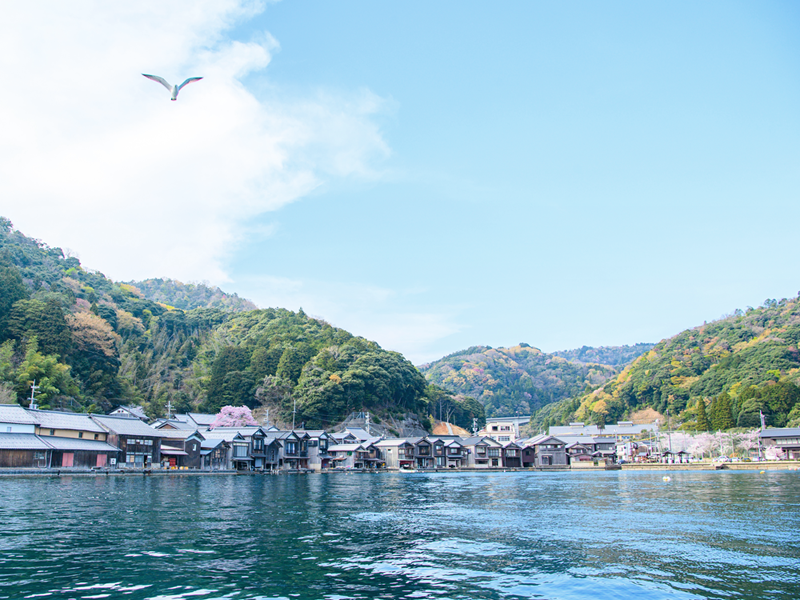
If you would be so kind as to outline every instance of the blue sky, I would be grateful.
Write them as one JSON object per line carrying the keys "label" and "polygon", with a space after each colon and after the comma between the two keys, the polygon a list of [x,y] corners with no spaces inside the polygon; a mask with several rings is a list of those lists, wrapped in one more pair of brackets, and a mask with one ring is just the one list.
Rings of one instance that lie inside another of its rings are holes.
{"label": "blue sky", "polygon": [[[4,33],[25,50],[2,60],[23,79],[50,69],[65,91],[57,102],[52,77],[36,101],[0,100],[0,110],[22,122],[0,146],[11,182],[0,183],[4,213],[25,233],[75,250],[85,264],[119,280],[156,276],[209,281],[263,305],[299,308],[405,354],[417,364],[478,343],[506,347],[523,341],[546,350],[655,341],[767,298],[794,297],[800,289],[796,256],[800,204],[800,8],[794,2],[571,2],[280,2],[263,5],[230,1],[163,5],[153,2],[121,10],[90,2],[58,9],[49,23],[18,3]],[[176,104],[139,72],[156,72],[172,80],[203,74],[207,79],[185,89]],[[68,60],[102,74],[111,90],[59,76]],[[53,40],[60,22],[75,22],[73,35]],[[41,50],[57,42],[61,59]]]}

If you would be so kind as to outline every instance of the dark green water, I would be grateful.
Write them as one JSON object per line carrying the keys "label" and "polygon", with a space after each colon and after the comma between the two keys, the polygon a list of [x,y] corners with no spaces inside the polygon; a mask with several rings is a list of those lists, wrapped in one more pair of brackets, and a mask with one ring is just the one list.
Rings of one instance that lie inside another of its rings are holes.
{"label": "dark green water", "polygon": [[673,472],[669,483],[657,472],[599,472],[595,473],[393,474],[347,474],[251,477],[227,476],[0,478],[0,598],[258,599],[285,598],[342,600],[352,598],[594,599],[745,598],[800,599],[800,473]]}

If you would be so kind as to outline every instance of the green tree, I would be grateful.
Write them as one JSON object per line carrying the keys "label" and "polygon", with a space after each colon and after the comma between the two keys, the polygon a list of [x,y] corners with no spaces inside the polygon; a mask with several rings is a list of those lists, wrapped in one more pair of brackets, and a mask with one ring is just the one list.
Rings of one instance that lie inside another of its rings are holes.
{"label": "green tree", "polygon": [[705,400],[702,398],[698,398],[696,412],[697,417],[696,422],[697,420],[696,430],[703,432],[709,431],[709,422],[708,417],[706,411]]}
{"label": "green tree", "polygon": [[38,346],[44,354],[56,354],[63,357],[67,355],[71,347],[72,337],[60,302],[53,297],[44,302],[35,299],[29,300],[19,300],[14,303],[7,320],[8,332],[19,340],[25,340],[32,337],[36,337],[38,341]]}
{"label": "green tree", "polygon": [[16,384],[15,388],[18,398],[30,398],[31,384],[35,381],[38,388],[36,395],[37,403],[43,408],[47,407],[49,402],[57,396],[77,396],[79,392],[78,388],[71,376],[69,366],[58,362],[58,357],[54,355],[45,355],[39,352],[35,338],[27,342],[25,356],[15,373]]}
{"label": "green tree", "polygon": [[17,269],[9,266],[0,265],[0,341],[7,339],[6,329],[7,325],[7,321],[13,305],[18,301],[28,298],[28,292]]}
{"label": "green tree", "polygon": [[734,427],[735,423],[733,419],[731,408],[731,398],[727,392],[723,392],[713,400],[709,412],[709,418],[712,428],[719,430],[726,430]]}

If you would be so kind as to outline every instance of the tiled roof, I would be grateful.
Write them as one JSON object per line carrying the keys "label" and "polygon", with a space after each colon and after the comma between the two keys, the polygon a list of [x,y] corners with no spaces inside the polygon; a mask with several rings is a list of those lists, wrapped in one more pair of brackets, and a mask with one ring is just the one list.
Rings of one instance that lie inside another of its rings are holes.
{"label": "tiled roof", "polygon": [[105,442],[99,441],[73,438],[53,437],[46,436],[39,438],[45,441],[48,445],[57,450],[72,451],[79,451],[83,450],[103,452],[118,452],[119,448]]}
{"label": "tiled roof", "polygon": [[107,430],[120,435],[124,435],[146,437],[161,437],[161,432],[153,428],[139,420],[123,417],[103,416],[93,415],[92,419],[104,427],[103,431]]}
{"label": "tiled roof", "polygon": [[38,420],[34,416],[21,406],[17,404],[0,404],[0,422],[19,424],[38,424]]}
{"label": "tiled roof", "polygon": [[800,428],[770,428],[762,431],[759,435],[759,437],[764,438],[772,438],[795,437],[800,437]]}
{"label": "tiled roof", "polygon": [[359,442],[354,444],[346,444],[334,445],[329,447],[329,452],[342,452],[364,450],[364,447]]}
{"label": "tiled roof", "polygon": [[194,423],[172,419],[172,420],[160,419],[152,426],[159,430],[174,428],[178,430],[187,430],[194,431],[199,427]]}
{"label": "tiled roof", "polygon": [[32,433],[0,433],[0,449],[5,450],[50,450],[51,448],[36,435]]}
{"label": "tiled roof", "polygon": [[[84,414],[53,411],[34,410],[29,412],[38,420],[39,424],[42,429],[56,429],[93,432],[98,433],[105,433],[105,430],[88,416]],[[124,420],[134,422],[133,418]]]}
{"label": "tiled roof", "polygon": [[203,437],[202,433],[196,430],[180,429],[182,430],[164,429],[158,429],[157,432],[159,436],[163,439],[179,439],[184,440],[190,437],[196,433],[202,437]]}
{"label": "tiled roof", "polygon": [[193,421],[199,425],[209,426],[215,419],[217,415],[210,414],[189,412],[188,415]]}
{"label": "tiled roof", "polygon": [[205,432],[203,432],[203,436],[207,439],[220,439],[229,442],[231,442],[238,436],[241,440],[242,436],[235,430],[231,430],[227,428],[220,428],[212,430]]}
{"label": "tiled roof", "polygon": [[201,448],[211,450],[223,444],[226,440],[219,438],[215,438],[211,439],[203,439],[201,442]]}

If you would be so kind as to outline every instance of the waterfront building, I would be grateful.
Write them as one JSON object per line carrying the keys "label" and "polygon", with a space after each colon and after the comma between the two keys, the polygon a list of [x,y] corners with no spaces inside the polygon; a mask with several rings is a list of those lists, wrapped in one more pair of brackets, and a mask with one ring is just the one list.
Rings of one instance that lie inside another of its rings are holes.
{"label": "waterfront building", "polygon": [[466,456],[466,451],[460,437],[448,435],[446,436],[437,436],[428,438],[433,445],[434,466],[437,468],[461,468],[464,464]]}
{"label": "waterfront building", "polygon": [[390,469],[411,468],[415,465],[415,445],[405,438],[392,438],[378,441],[374,445],[380,453],[379,455],[386,467]]}
{"label": "waterfront building", "polygon": [[566,466],[568,463],[568,456],[565,442],[553,436],[545,434],[542,434],[522,441],[523,448],[522,453],[522,467],[531,467]]}
{"label": "waterfront building", "polygon": [[309,437],[307,442],[308,458],[308,467],[313,470],[318,471],[330,468],[331,464],[331,456],[328,451],[329,447],[332,443],[330,436],[323,430],[304,430]]}
{"label": "waterfront building", "polygon": [[199,469],[203,468],[202,451],[202,444],[205,438],[199,431],[164,429],[160,429],[158,434],[162,437],[161,446],[161,465],[165,468],[176,468]]}
{"label": "waterfront building", "polygon": [[464,439],[462,443],[468,454],[467,466],[473,468],[485,468],[498,467],[502,466],[501,461],[502,444],[492,438],[483,436],[476,436]]}
{"label": "waterfront building", "polygon": [[784,452],[787,459],[794,460],[800,460],[800,428],[771,428],[762,430],[758,437],[765,448],[774,447]]}
{"label": "waterfront building", "polygon": [[218,438],[204,438],[201,443],[201,469],[206,470],[230,470],[232,467],[228,462],[229,445],[224,439]]}
{"label": "waterfront building", "polygon": [[503,445],[502,453],[503,459],[503,466],[510,468],[517,468],[522,466],[522,453],[523,447],[519,442],[513,441],[509,441]]}
{"label": "waterfront building", "polygon": [[161,460],[161,436],[160,432],[139,420],[126,417],[92,415],[90,419],[100,427],[107,434],[109,442],[119,448],[119,454],[117,460],[119,466],[131,468],[148,468],[159,464]]}

